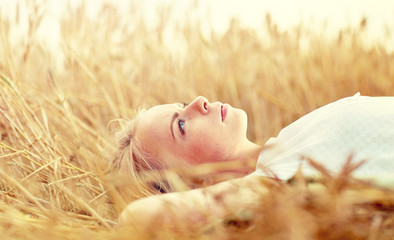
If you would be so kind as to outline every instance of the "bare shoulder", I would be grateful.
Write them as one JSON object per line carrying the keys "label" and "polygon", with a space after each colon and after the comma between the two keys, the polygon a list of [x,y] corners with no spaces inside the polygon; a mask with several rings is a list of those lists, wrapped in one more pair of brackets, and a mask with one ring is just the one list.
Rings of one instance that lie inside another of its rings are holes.
{"label": "bare shoulder", "polygon": [[241,208],[249,208],[258,204],[260,198],[269,191],[269,186],[276,182],[256,175],[250,175],[245,177],[223,182],[204,188],[182,192],[170,193],[148,197],[130,203],[121,213],[119,219],[119,226],[138,225],[141,230],[145,231],[160,222],[160,225],[167,224],[173,227],[184,224],[186,222],[193,224],[198,223],[200,224],[210,222],[213,218],[220,219],[228,215],[229,209],[237,211]]}

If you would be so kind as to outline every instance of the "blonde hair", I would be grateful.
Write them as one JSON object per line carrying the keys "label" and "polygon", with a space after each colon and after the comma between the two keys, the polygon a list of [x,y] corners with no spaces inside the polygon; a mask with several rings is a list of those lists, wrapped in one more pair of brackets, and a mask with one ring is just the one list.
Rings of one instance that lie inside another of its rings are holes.
{"label": "blonde hair", "polygon": [[141,115],[146,109],[140,109],[132,120],[127,121],[127,125],[116,134],[118,148],[112,161],[112,168],[129,177],[139,186],[139,192],[141,192],[145,195],[149,195],[159,192],[168,192],[172,191],[162,176],[162,174],[158,171],[166,167],[160,163],[161,161],[154,160],[148,153],[143,151],[141,144],[135,136],[136,128]]}

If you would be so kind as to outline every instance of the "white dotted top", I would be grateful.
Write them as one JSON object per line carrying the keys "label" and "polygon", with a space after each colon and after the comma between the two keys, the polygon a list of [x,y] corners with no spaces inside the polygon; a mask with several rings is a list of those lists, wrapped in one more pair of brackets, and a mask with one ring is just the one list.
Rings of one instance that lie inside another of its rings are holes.
{"label": "white dotted top", "polygon": [[276,138],[271,138],[266,144],[267,148],[262,151],[258,159],[256,172],[253,174],[272,177],[276,176],[284,181],[294,176],[301,163],[304,176],[315,176],[319,173],[304,160],[303,156],[311,158],[331,171],[339,172],[349,156],[353,155],[353,163],[358,163],[366,158],[367,162],[353,172],[353,176],[366,177],[384,176],[394,177],[394,97],[369,97],[357,95],[342,99],[322,107],[302,117],[282,130]]}

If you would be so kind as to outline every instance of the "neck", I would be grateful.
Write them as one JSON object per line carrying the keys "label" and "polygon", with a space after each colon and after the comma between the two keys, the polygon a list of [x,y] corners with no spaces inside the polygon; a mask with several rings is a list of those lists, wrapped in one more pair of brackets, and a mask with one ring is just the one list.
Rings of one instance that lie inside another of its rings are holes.
{"label": "neck", "polygon": [[249,158],[247,159],[253,158],[256,162],[258,157],[259,156],[261,151],[262,151],[263,147],[252,142],[248,140],[247,141],[243,143],[243,145],[238,149],[240,149],[239,154],[238,154],[241,159],[242,157],[240,156],[245,156],[242,158]]}
{"label": "neck", "polygon": [[244,163],[246,168],[249,168],[250,172],[255,170],[258,157],[263,148],[263,147],[252,142],[248,140],[239,146],[239,150],[235,156],[232,160],[237,161]]}

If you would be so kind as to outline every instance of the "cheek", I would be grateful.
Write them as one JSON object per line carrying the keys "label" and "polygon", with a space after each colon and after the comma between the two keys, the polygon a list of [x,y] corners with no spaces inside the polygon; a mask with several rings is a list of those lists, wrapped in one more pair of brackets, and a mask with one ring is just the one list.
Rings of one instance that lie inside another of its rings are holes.
{"label": "cheek", "polygon": [[211,138],[211,141],[204,140],[198,141],[194,141],[187,149],[187,153],[188,157],[187,158],[189,163],[194,163],[194,164],[211,162],[224,161],[225,161],[228,156],[228,150],[223,146],[222,142],[214,141],[213,142]]}

